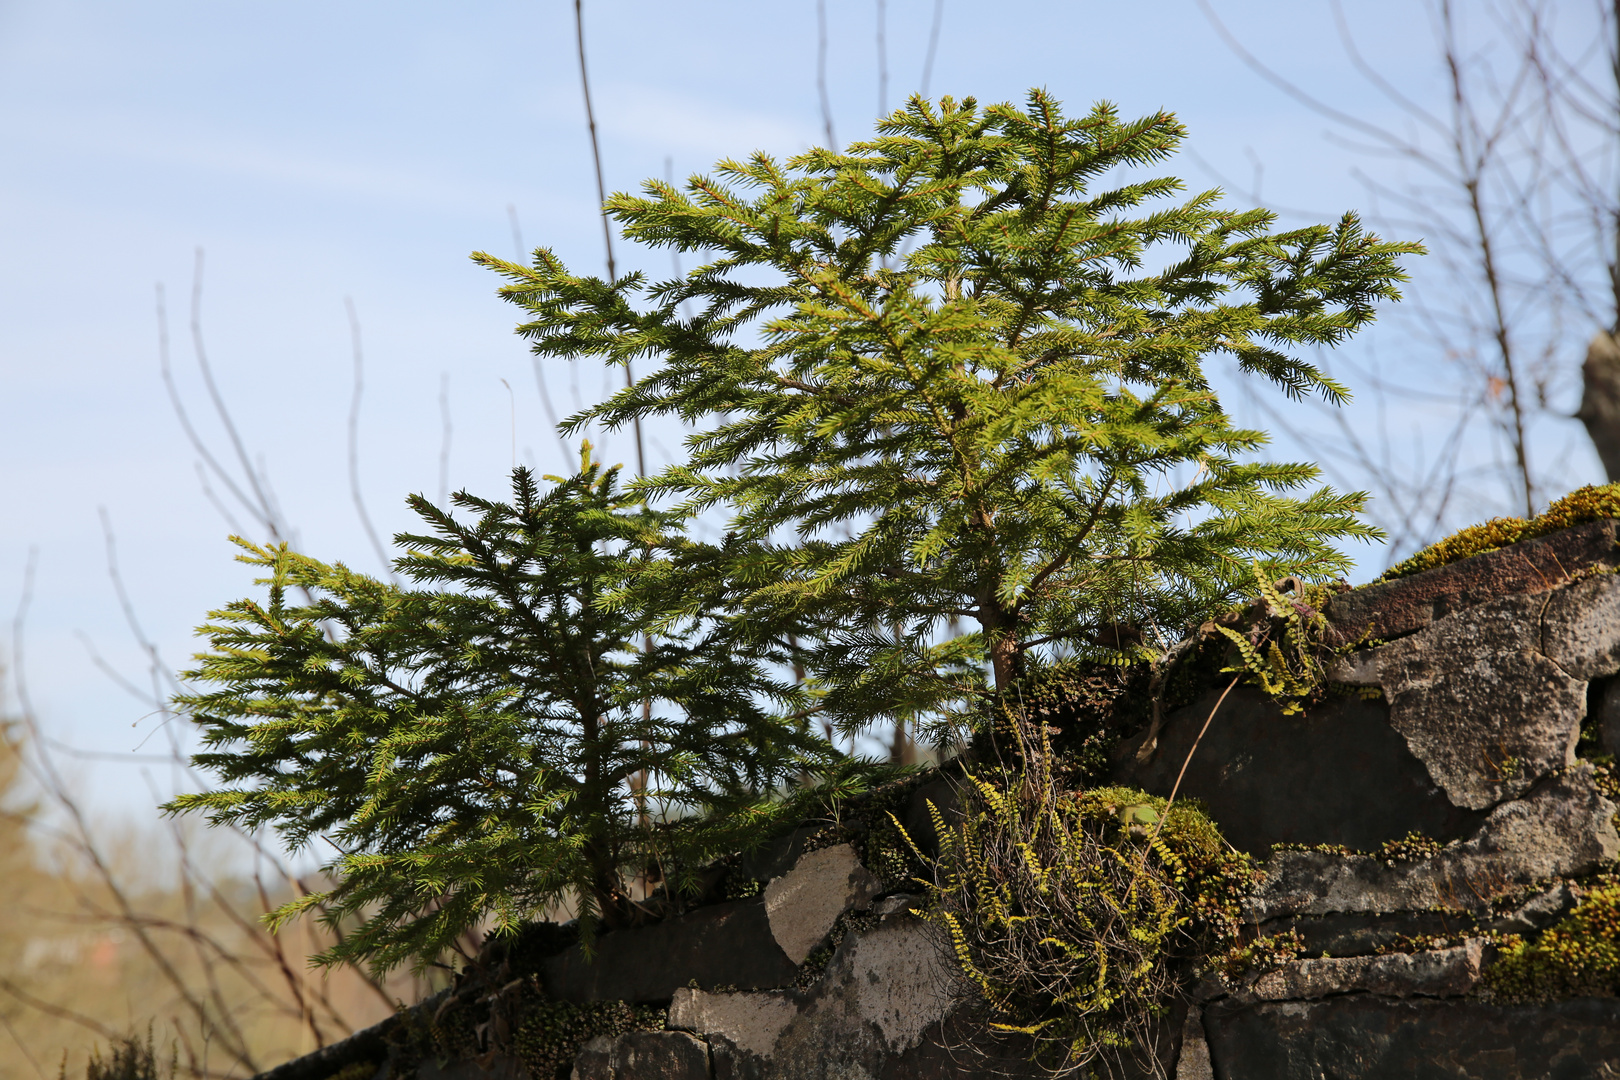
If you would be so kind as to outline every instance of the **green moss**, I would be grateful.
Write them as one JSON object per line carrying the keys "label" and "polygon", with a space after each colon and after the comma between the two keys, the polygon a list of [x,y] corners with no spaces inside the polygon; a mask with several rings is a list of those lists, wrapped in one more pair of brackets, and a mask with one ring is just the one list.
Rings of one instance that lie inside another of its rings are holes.
{"label": "green moss", "polygon": [[836,951],[848,935],[864,933],[876,928],[880,920],[878,916],[870,912],[856,912],[850,911],[840,916],[835,923],[827,944],[811,952],[799,966],[794,983],[795,988],[803,990],[812,988],[821,978]]}
{"label": "green moss", "polygon": [[1422,550],[1386,571],[1378,580],[1387,581],[1416,574],[1529,539],[1546,535],[1583,523],[1606,518],[1620,518],[1620,484],[1583,487],[1552,503],[1544,513],[1530,520],[1514,517],[1501,517],[1468,527]]}
{"label": "green moss", "polygon": [[1137,1053],[1153,1036],[1155,1018],[1198,959],[1237,943],[1243,899],[1256,882],[1253,863],[1228,847],[1213,822],[1193,803],[1167,801],[1132,788],[1114,786],[1075,791],[1058,784],[1049,733],[1038,727],[1014,727],[1018,750],[996,772],[968,773],[962,816],[949,824],[935,817],[942,852],[936,865],[927,914],[947,934],[964,978],[976,987],[988,1009],[990,1030],[1024,1045],[1033,1061],[1055,1073],[1079,1073]]}
{"label": "green moss", "polygon": [[1507,1001],[1553,1000],[1581,996],[1620,996],[1620,877],[1611,874],[1603,884],[1587,889],[1574,910],[1566,918],[1531,941],[1515,936],[1503,939],[1501,957],[1485,972],[1484,988],[1491,997]]}
{"label": "green moss", "polygon": [[377,1071],[378,1067],[377,1063],[369,1061],[356,1061],[344,1066],[329,1076],[326,1080],[369,1080]]}
{"label": "green moss", "polygon": [[663,1030],[666,1012],[658,1006],[635,1005],[620,1001],[581,1004],[547,999],[532,1006],[521,1021],[513,1041],[515,1053],[535,1080],[548,1080],[566,1078],[581,1047],[590,1039],[600,1036],[616,1036],[639,1030],[650,1031]]}

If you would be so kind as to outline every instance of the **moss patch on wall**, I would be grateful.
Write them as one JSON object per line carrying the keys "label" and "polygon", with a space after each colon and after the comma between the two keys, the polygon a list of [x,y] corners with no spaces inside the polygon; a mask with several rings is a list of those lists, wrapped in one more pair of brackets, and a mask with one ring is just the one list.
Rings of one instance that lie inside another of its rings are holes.
{"label": "moss patch on wall", "polygon": [[535,1080],[561,1080],[568,1076],[577,1054],[586,1042],[600,1036],[612,1037],[635,1031],[657,1031],[665,1028],[665,1011],[661,1006],[633,1005],[620,1001],[579,1004],[564,1001],[548,1000],[537,1003],[527,1011],[513,1039],[513,1050]]}
{"label": "moss patch on wall", "polygon": [[1493,998],[1513,1002],[1542,1001],[1584,996],[1620,996],[1620,874],[1611,872],[1586,889],[1572,913],[1530,942],[1514,935],[1503,939],[1500,957],[1485,974],[1485,990]]}
{"label": "moss patch on wall", "polygon": [[1551,504],[1545,512],[1532,519],[1501,517],[1465,528],[1428,547],[1390,568],[1377,580],[1381,582],[1406,577],[1530,539],[1550,534],[1580,524],[1605,518],[1620,518],[1620,484],[1581,487]]}

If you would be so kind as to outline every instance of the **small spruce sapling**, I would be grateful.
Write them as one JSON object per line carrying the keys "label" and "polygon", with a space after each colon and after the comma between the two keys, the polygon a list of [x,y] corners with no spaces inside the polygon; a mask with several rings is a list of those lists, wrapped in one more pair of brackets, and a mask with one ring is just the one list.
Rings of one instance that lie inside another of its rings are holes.
{"label": "small spruce sapling", "polygon": [[[1153,654],[1244,592],[1256,560],[1268,575],[1324,580],[1348,567],[1334,542],[1380,535],[1358,516],[1366,496],[1318,486],[1315,466],[1259,460],[1266,434],[1232,425],[1204,368],[1215,357],[1297,399],[1314,394],[1338,404],[1348,392],[1300,353],[1340,343],[1373,319],[1375,302],[1398,298],[1399,257],[1422,249],[1367,234],[1353,213],[1332,224],[1275,232],[1273,213],[1222,209],[1215,190],[1180,199],[1181,180],[1143,173],[1175,152],[1185,129],[1167,112],[1124,123],[1109,104],[1071,118],[1043,91],[1031,91],[1025,108],[917,98],[878,124],[878,136],[840,152],[816,148],[782,163],[762,153],[676,186],[648,180],[642,197],[616,193],[605,206],[631,240],[709,258],[686,276],[656,283],[635,272],[612,282],[573,274],[545,248],[526,267],[475,254],[509,280],[501,292],[527,313],[521,330],[540,357],[654,365],[631,387],[568,421],[616,426],[667,415],[693,426],[686,457],[639,488],[692,514],[718,507],[728,516],[732,616],[773,635],[791,627],[804,641],[826,713],[848,732],[889,716],[935,718],[1012,693],[1032,664],[1063,654],[1122,659]],[[1131,173],[1108,188],[1105,173]]]}
{"label": "small spruce sapling", "polygon": [[686,544],[670,519],[619,489],[614,471],[590,462],[588,445],[580,473],[543,490],[526,469],[515,470],[510,505],[457,493],[452,503],[477,518],[466,524],[417,495],[409,501],[431,531],[396,537],[403,587],[276,547],[241,542],[244,562],[267,570],[268,603],[243,599],[214,614],[202,631],[212,647],[187,676],[206,687],[177,700],[202,730],[205,749],[193,760],[223,780],[221,789],[177,798],[166,809],[205,812],[212,823],[274,828],[289,846],[331,845],[334,888],[292,902],[274,914],[276,923],[312,909],[346,931],[320,962],[364,961],[383,971],[405,961],[428,964],[489,917],[502,929],[559,904],[572,904],[585,924],[623,925],[644,914],[627,883],[654,866],[669,880],[756,839],[770,819],[793,810],[772,786],[821,761],[825,746],[806,731],[796,688],[772,678],[770,658],[725,637],[725,623],[673,619],[611,600],[627,578],[651,573]]}

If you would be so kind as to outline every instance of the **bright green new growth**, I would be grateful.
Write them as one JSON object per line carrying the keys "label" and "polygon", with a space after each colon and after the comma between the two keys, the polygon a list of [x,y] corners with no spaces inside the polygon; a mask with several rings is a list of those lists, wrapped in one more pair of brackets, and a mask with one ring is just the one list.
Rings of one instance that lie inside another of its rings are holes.
{"label": "bright green new growth", "polygon": [[816,764],[823,745],[771,708],[797,709],[797,692],[768,674],[769,657],[727,638],[724,625],[700,618],[678,623],[601,599],[634,575],[652,576],[687,545],[670,520],[616,489],[615,474],[591,463],[587,450],[581,472],[542,491],[525,469],[515,470],[511,505],[457,494],[454,505],[478,516],[468,525],[416,495],[409,501],[431,532],[395,538],[407,552],[394,565],[410,585],[397,586],[289,551],[246,543],[243,561],[267,569],[268,604],[246,599],[215,613],[202,631],[212,646],[188,677],[213,687],[177,699],[202,729],[206,749],[194,761],[225,781],[222,790],[179,797],[167,809],[206,811],[211,822],[274,828],[290,848],[331,845],[337,885],[282,907],[276,922],[310,910],[347,932],[321,962],[364,960],[379,969],[430,962],[490,915],[501,929],[569,902],[586,923],[624,924],[640,916],[626,877],[645,874],[677,883],[707,860],[745,847],[792,804],[768,797],[779,779]]}
{"label": "bright green new growth", "polygon": [[1421,248],[1366,235],[1353,214],[1334,224],[1273,233],[1270,212],[1221,210],[1214,190],[1176,201],[1182,182],[1166,176],[1101,184],[1109,171],[1139,173],[1173,154],[1185,131],[1168,113],[1124,124],[1108,104],[1071,119],[1044,92],[1031,91],[1026,108],[917,98],[879,124],[877,137],[840,153],[816,148],[783,164],[761,153],[676,187],[649,180],[643,198],[617,193],[606,206],[630,239],[710,258],[684,277],[656,283],[634,273],[613,282],[574,275],[542,248],[530,268],[475,255],[510,280],[501,292],[528,313],[522,330],[540,356],[655,365],[634,386],[569,421],[618,425],[667,414],[694,426],[686,459],[645,482],[645,494],[674,498],[685,513],[720,507],[730,518],[726,559],[732,614],[762,634],[802,639],[826,716],[852,731],[887,716],[944,718],[1013,687],[1031,664],[1056,654],[1130,658],[1143,640],[1158,649],[1243,594],[1255,559],[1269,576],[1330,577],[1347,567],[1332,541],[1379,535],[1357,517],[1365,496],[1316,487],[1313,465],[1255,461],[1266,435],[1231,425],[1203,368],[1216,355],[1296,398],[1313,393],[1338,403],[1346,391],[1297,353],[1341,341],[1372,320],[1375,301],[1397,298],[1398,256]]}

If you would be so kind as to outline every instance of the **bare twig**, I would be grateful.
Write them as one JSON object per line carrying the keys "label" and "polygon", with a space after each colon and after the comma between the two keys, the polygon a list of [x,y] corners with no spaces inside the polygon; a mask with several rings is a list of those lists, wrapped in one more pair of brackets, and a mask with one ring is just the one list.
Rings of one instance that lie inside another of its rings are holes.
{"label": "bare twig", "polygon": [[[599,203],[602,207],[602,221],[609,285],[617,282],[611,224],[605,205],[606,201],[605,178],[587,71],[586,54],[583,26],[582,0],[574,0],[578,62],[591,144]],[[632,424],[637,456],[637,476],[646,476],[646,459],[641,423],[638,415]],[[633,387],[634,380],[630,361],[623,360],[626,389]]]}
{"label": "bare twig", "polygon": [[934,8],[927,49],[920,82],[919,94],[927,99],[936,56],[944,9],[944,0],[935,0]]}
{"label": "bare twig", "polygon": [[344,303],[350,326],[353,370],[352,394],[347,426],[348,472],[351,496],[358,517],[383,570],[391,580],[397,581],[391,562],[375,528],[365,504],[359,476],[359,423],[364,384],[364,365],[360,322],[352,298],[344,297]]}
{"label": "bare twig", "polygon": [[886,41],[886,0],[875,0],[876,12],[876,48],[878,89],[877,100],[877,115],[881,117],[887,115],[888,85],[889,78]]}
{"label": "bare twig", "polygon": [[817,0],[816,8],[818,33],[817,42],[817,84],[827,149],[832,152],[836,152],[837,146],[833,125],[832,112],[828,90],[827,71],[828,35],[826,0]]}

